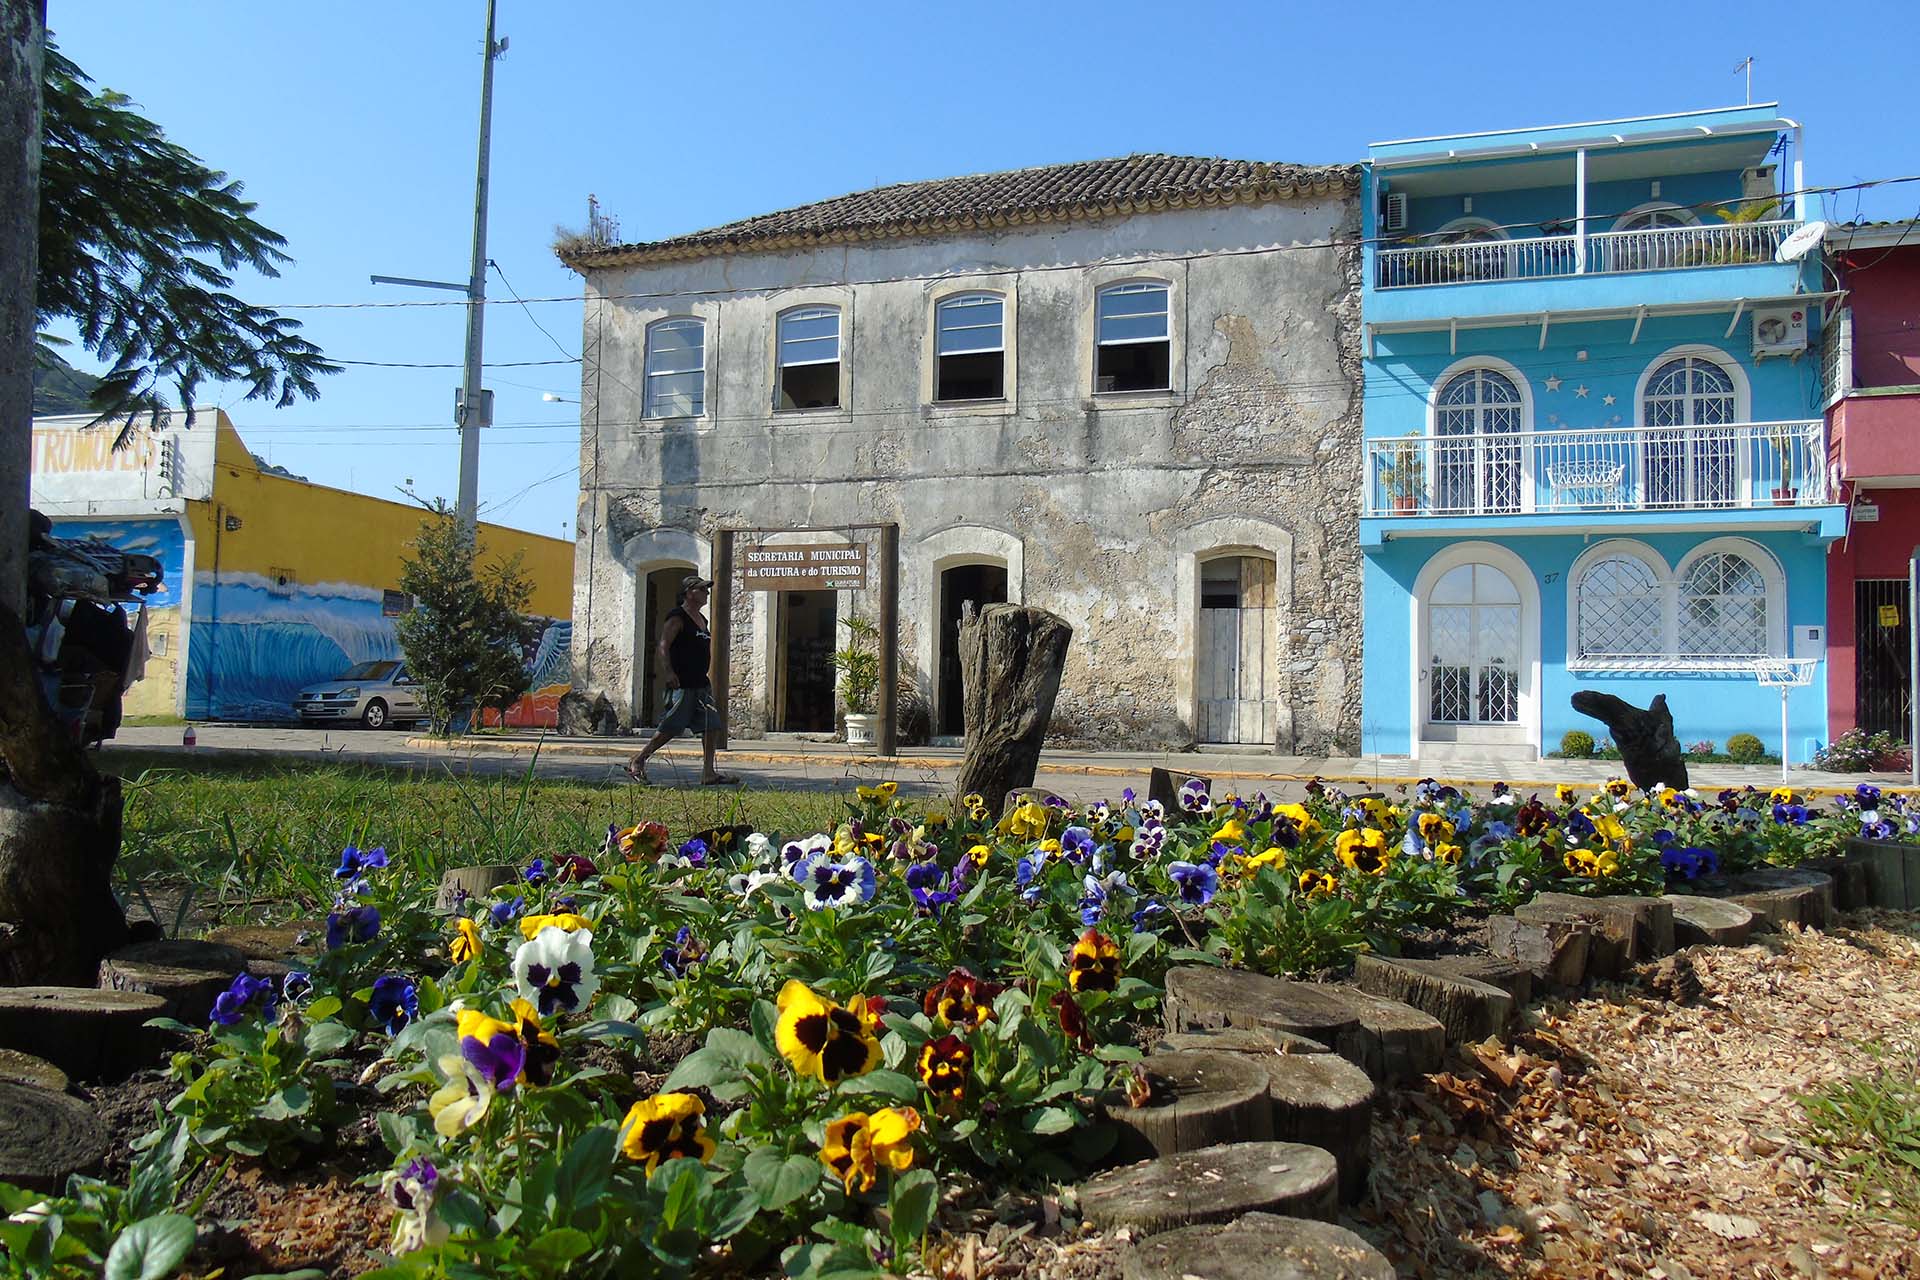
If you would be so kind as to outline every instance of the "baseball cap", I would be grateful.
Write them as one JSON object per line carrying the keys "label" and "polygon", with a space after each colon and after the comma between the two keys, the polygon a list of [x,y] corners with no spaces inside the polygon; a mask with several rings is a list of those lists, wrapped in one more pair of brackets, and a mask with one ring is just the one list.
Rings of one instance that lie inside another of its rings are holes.
{"label": "baseball cap", "polygon": [[694,575],[690,575],[680,580],[679,591],[683,595],[690,591],[697,589],[711,588],[713,584],[711,579]]}

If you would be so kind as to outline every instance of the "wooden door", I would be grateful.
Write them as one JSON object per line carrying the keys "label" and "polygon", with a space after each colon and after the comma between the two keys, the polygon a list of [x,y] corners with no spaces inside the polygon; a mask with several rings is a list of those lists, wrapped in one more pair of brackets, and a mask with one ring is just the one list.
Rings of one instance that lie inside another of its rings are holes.
{"label": "wooden door", "polygon": [[1272,745],[1276,727],[1269,680],[1275,601],[1275,567],[1273,561],[1255,557],[1227,557],[1201,565],[1201,601],[1197,655],[1197,737],[1205,743]]}

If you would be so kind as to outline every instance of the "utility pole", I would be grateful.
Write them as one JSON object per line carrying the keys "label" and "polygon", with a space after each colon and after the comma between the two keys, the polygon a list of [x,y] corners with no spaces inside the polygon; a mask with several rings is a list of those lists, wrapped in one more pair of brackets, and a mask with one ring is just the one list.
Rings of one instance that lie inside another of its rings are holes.
{"label": "utility pole", "polygon": [[492,393],[482,388],[486,269],[488,265],[486,243],[490,173],[490,140],[494,61],[509,47],[506,38],[495,39],[495,0],[487,0],[485,37],[470,276],[466,285],[422,279],[373,275],[371,281],[461,291],[468,296],[463,385],[456,390],[454,420],[460,431],[460,462],[456,514],[463,528],[470,532],[476,529],[479,452],[479,431],[492,423]]}

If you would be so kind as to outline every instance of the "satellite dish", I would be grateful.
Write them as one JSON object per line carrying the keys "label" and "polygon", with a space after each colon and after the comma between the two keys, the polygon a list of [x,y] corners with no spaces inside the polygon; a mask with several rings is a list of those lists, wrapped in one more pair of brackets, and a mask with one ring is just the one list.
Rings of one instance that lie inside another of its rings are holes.
{"label": "satellite dish", "polygon": [[1823,240],[1828,228],[1827,222],[1816,220],[1803,225],[1785,238],[1776,249],[1775,260],[1779,263],[1789,263],[1798,261],[1810,252]]}

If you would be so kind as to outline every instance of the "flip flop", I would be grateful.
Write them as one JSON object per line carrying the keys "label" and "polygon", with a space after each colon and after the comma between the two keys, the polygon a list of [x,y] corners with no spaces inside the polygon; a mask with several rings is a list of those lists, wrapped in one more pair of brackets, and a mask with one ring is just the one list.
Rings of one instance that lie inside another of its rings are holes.
{"label": "flip flop", "polygon": [[702,779],[701,786],[720,786],[737,785],[740,780],[736,776],[717,774],[710,778]]}

